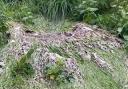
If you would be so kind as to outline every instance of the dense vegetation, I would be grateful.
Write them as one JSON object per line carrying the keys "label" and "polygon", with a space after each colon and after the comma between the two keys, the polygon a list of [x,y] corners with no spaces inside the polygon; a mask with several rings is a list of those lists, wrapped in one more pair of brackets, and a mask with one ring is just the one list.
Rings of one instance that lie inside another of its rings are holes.
{"label": "dense vegetation", "polygon": [[[21,23],[25,25],[35,31],[39,31],[43,28],[48,31],[53,29],[53,31],[59,29],[59,31],[64,32],[62,31],[67,31],[68,26],[75,22],[81,22],[86,23],[93,26],[98,26],[98,28],[102,28],[115,35],[123,40],[125,44],[124,45],[125,49],[128,50],[128,0],[0,0],[0,51],[1,55],[2,53],[1,49],[8,44],[9,34],[8,35],[9,26],[9,22],[13,21],[16,22]],[[82,59],[73,48],[75,48],[73,44],[71,44],[67,46],[63,46],[66,48],[67,47],[71,48],[71,53],[65,53],[63,47],[58,48],[56,47],[49,47],[49,50],[54,53],[56,53],[60,55],[57,61],[57,64],[53,64],[49,63],[46,65],[45,72],[46,78],[53,80],[55,80],[58,84],[66,82],[67,83],[74,81],[74,79],[71,74],[65,74],[64,67],[65,69],[64,60],[70,56],[68,55],[75,57],[80,64],[80,68],[85,72],[83,68],[88,68],[89,72],[84,76],[87,76],[87,81],[90,81],[86,84],[89,85],[87,89],[98,89],[102,88],[107,89],[121,89],[124,83],[126,83],[121,80],[121,78],[125,80],[126,76],[124,72],[126,70],[121,67],[125,67],[122,63],[121,57],[122,57],[127,54],[124,53],[124,49],[118,50],[120,49],[115,49],[113,54],[102,52],[96,49],[92,49],[91,51],[95,51],[102,55],[103,57],[111,60],[112,61],[106,60],[116,66],[119,70],[114,71],[114,75],[116,76],[114,80],[110,77],[113,76],[104,70],[97,68],[99,67],[95,67],[94,63],[89,62],[85,62],[85,65],[82,65]],[[9,86],[18,85],[12,88],[20,89],[20,86],[24,85],[28,79],[34,76],[35,72],[29,60],[35,49],[30,49],[26,55],[23,55],[19,60],[14,63],[13,62],[14,60],[8,63],[8,67],[10,67],[9,74],[2,79],[6,79],[10,81],[4,81],[3,86],[2,86],[1,82],[0,88],[4,86],[5,87],[11,87]],[[118,80],[117,75],[121,74],[120,72],[124,73]],[[99,85],[99,83],[97,83],[97,80],[101,82],[104,85]],[[91,74],[94,78],[94,81],[91,76]],[[13,79],[14,81],[10,83],[9,83]],[[104,81],[103,82],[100,80],[104,79]],[[9,82],[8,86],[5,85]],[[92,85],[91,87],[89,83],[93,84]],[[25,89],[27,85],[23,87]],[[53,27],[49,28],[47,28],[51,26]],[[118,58],[118,55],[122,55],[120,56]],[[117,61],[117,64],[114,62]],[[54,25],[55,25],[55,29],[54,29]],[[97,87],[95,87],[95,83]],[[125,89],[124,86],[123,89]],[[22,82],[23,84],[20,83]]]}
{"label": "dense vegetation", "polygon": [[33,24],[33,22],[32,20],[38,15],[42,15],[48,19],[52,21],[55,21],[67,19],[72,20],[79,21],[83,21],[87,23],[100,26],[100,27],[108,30],[115,33],[119,33],[121,36],[122,37],[126,39],[128,39],[124,37],[127,35],[127,27],[128,21],[127,23],[128,17],[128,5],[127,7],[128,1],[126,0],[112,0],[114,1],[108,0],[60,0],[38,0],[1,0],[0,4],[1,6],[1,12],[5,14],[3,15],[9,19],[9,20],[11,19],[24,22],[25,23]]}

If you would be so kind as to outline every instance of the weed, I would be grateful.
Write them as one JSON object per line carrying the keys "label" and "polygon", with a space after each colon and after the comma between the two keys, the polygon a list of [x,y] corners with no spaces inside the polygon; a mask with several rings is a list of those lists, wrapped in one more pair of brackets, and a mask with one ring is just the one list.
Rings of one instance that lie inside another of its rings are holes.
{"label": "weed", "polygon": [[21,76],[25,78],[29,78],[30,77],[34,74],[34,70],[32,66],[28,61],[29,60],[31,56],[34,51],[34,49],[30,49],[26,55],[25,55],[18,61],[16,63],[11,70],[11,75],[12,77]]}
{"label": "weed", "polygon": [[59,56],[58,56],[56,60],[54,61],[56,62],[50,63],[49,63],[45,66],[44,73],[47,79],[54,81],[58,84],[69,83],[67,82],[72,82],[72,80],[74,80],[72,73],[70,73],[66,70],[65,69],[65,62],[64,64],[65,59]]}

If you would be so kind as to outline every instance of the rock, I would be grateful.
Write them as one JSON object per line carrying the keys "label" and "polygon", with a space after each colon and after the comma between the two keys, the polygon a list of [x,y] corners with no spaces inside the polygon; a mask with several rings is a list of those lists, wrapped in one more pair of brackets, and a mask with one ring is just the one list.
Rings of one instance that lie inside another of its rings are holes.
{"label": "rock", "polygon": [[93,25],[92,28],[94,29],[98,29],[98,26],[97,25]]}
{"label": "rock", "polygon": [[76,24],[73,28],[73,32],[78,31],[88,32],[89,31],[94,31],[92,29],[84,24],[80,23]]}
{"label": "rock", "polygon": [[128,85],[126,85],[125,84],[124,89],[128,89]]}
{"label": "rock", "polygon": [[79,52],[79,55],[83,58],[81,59],[87,60],[91,60],[91,56],[89,52],[87,51],[83,51],[85,52]]}
{"label": "rock", "polygon": [[0,62],[0,68],[4,68],[2,67],[5,66],[4,62]]}
{"label": "rock", "polygon": [[73,37],[74,37],[79,39],[86,36],[90,36],[92,31],[93,31],[91,28],[81,23],[79,23],[75,25],[73,29]]}
{"label": "rock", "polygon": [[93,61],[100,67],[108,69],[113,70],[113,69],[110,64],[107,63],[103,58],[99,57],[96,53],[92,53],[91,56],[92,61]]}
{"label": "rock", "polygon": [[78,65],[76,61],[74,60],[76,59],[70,58],[66,58],[61,56],[56,53],[51,53],[46,50],[42,49],[37,51],[39,52],[38,53],[34,55],[38,56],[35,58],[36,60],[34,64],[34,65],[36,69],[36,73],[40,76],[37,76],[37,79],[41,77],[45,77],[45,71],[47,66],[50,65],[54,65],[52,66],[57,65],[63,63],[64,67],[62,70],[63,70],[64,75],[67,74],[72,74],[75,79],[75,81],[81,83],[79,82],[83,82],[82,74],[81,73]]}
{"label": "rock", "polygon": [[74,60],[76,59],[69,58],[65,58],[55,53],[50,53],[46,54],[48,55],[48,60],[47,58],[48,62],[49,63],[53,64],[57,63],[58,58],[59,59],[64,61],[65,66],[65,70],[67,70],[67,72],[73,73],[74,77],[75,75],[77,79],[78,76],[80,79],[81,75],[81,74],[78,66],[76,61]]}
{"label": "rock", "polygon": [[0,70],[0,76],[3,72],[3,69],[1,67]]}
{"label": "rock", "polygon": [[10,43],[15,43],[15,40],[11,40]]}
{"label": "rock", "polygon": [[128,68],[128,58],[125,62],[125,63]]}
{"label": "rock", "polygon": [[64,32],[64,35],[68,37],[71,37],[72,35],[72,33],[70,32]]}

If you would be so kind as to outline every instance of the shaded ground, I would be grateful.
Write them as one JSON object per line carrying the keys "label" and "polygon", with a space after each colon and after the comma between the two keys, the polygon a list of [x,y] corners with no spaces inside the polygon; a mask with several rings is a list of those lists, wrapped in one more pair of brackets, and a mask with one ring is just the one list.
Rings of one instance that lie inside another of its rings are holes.
{"label": "shaded ground", "polygon": [[[32,56],[32,60],[31,64],[32,64],[36,71],[36,74],[32,80],[31,78],[28,82],[30,86],[28,86],[29,89],[33,89],[38,86],[41,89],[40,82],[42,82],[42,83],[46,89],[52,89],[55,87],[55,89],[108,89],[127,89],[128,77],[128,71],[126,63],[127,60],[126,55],[122,48],[123,46],[123,41],[119,39],[115,36],[103,30],[96,27],[92,27],[82,23],[79,23],[74,26],[70,32],[54,33],[34,32],[30,30],[29,30],[22,25],[17,23],[11,23],[11,24],[10,30],[11,38],[8,45],[3,49],[1,51],[0,59],[1,63],[6,64],[8,60],[6,59],[18,59],[22,56],[20,55],[26,54],[33,44],[37,45],[38,47],[35,51],[35,52]],[[66,85],[57,87],[58,86],[54,86],[44,78],[44,75],[42,70],[44,70],[44,66],[46,66],[49,62],[52,63],[52,60],[56,61],[58,57],[58,56],[65,59],[65,64],[67,65],[65,68],[69,73],[73,71],[73,76],[75,76],[75,78],[76,82],[72,85],[71,83],[70,86]],[[73,62],[73,67],[69,67],[71,66],[71,62]],[[23,85],[23,89],[27,87]],[[0,87],[3,89],[2,86]]]}

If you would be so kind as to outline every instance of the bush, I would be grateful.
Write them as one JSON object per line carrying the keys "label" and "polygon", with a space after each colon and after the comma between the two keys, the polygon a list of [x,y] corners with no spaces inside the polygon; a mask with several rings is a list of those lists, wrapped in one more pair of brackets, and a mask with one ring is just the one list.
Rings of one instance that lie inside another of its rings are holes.
{"label": "bush", "polygon": [[[72,19],[82,21],[84,18],[85,17],[89,15],[94,13],[94,12],[98,10],[97,6],[97,2],[94,0],[82,0],[80,4],[77,6],[75,8],[73,12],[73,16],[74,18]],[[94,15],[93,14],[93,16],[94,16]]]}
{"label": "bush", "polygon": [[3,6],[5,7],[3,11],[6,16],[9,20],[15,20],[21,22],[23,22],[25,24],[35,24],[33,22],[34,16],[32,12],[30,6],[29,8],[29,3],[25,0],[26,1],[20,0],[3,0]]}
{"label": "bush", "polygon": [[109,0],[82,0],[81,4],[77,5],[74,11],[74,15],[73,16],[75,20],[84,21],[87,23],[97,25],[114,33],[117,33],[117,29],[119,28],[123,28],[126,23],[128,23],[127,20],[128,22],[128,5],[127,7],[128,1],[124,0],[123,1]]}
{"label": "bush", "polygon": [[121,28],[119,30],[118,28],[119,36],[125,40],[127,40],[128,42],[128,23],[127,24],[123,24],[125,25]]}
{"label": "bush", "polygon": [[26,5],[21,5],[23,6],[19,6],[19,8],[15,11],[14,16],[14,18],[21,22],[23,22],[25,24],[34,24],[34,23],[33,21],[34,17],[31,11]]}
{"label": "bush", "polygon": [[[127,7],[128,1],[126,0],[23,0],[1,0],[5,2],[3,8],[5,5],[4,12],[5,12],[7,17],[12,17],[26,24],[33,24],[34,15],[41,15],[41,14],[47,19],[55,22],[66,19],[71,19],[79,21],[83,21],[90,24],[97,25],[112,32],[117,33],[117,29],[119,28],[123,28],[124,24],[126,24],[128,20],[128,5]],[[18,9],[15,9],[16,8]]]}

